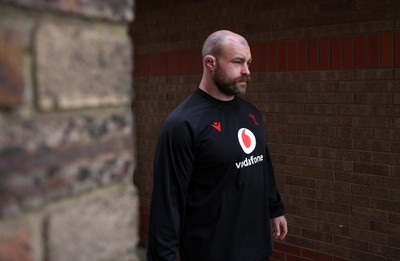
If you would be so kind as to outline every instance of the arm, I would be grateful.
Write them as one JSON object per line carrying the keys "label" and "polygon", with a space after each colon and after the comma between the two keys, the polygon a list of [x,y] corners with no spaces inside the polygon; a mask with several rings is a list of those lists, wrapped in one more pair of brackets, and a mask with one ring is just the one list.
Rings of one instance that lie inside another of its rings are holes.
{"label": "arm", "polygon": [[277,189],[276,184],[274,172],[268,148],[266,145],[267,164],[268,186],[268,196],[270,217],[272,222],[273,228],[272,234],[274,239],[283,240],[285,237],[288,231],[287,221],[284,215],[285,213],[284,207],[279,193]]}
{"label": "arm", "polygon": [[149,243],[147,256],[149,261],[171,261],[176,260],[176,251],[180,237],[185,205],[185,196],[190,177],[194,158],[189,127],[182,123],[176,126],[167,123],[162,129],[157,147],[154,164],[153,189],[151,209],[150,224]]}

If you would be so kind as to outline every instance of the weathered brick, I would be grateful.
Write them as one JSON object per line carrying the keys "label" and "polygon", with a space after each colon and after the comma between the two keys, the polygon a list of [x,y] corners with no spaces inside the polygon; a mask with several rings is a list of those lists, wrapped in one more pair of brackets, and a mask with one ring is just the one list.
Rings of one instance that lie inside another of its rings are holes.
{"label": "weathered brick", "polygon": [[329,254],[333,256],[337,256],[346,257],[348,256],[348,247],[344,247],[334,244],[324,242],[320,241],[316,241],[316,245],[315,248],[322,252]]}
{"label": "weathered brick", "polygon": [[7,222],[0,225],[0,260],[5,261],[33,261],[33,244],[32,239],[31,230],[28,224],[24,223],[13,223]]}
{"label": "weathered brick", "polygon": [[341,214],[348,215],[350,212],[350,206],[348,205],[336,203],[326,202],[321,201],[317,202],[317,208],[318,210],[328,212]]}
{"label": "weathered brick", "polygon": [[388,212],[383,210],[380,209],[382,208],[377,209],[369,208],[362,207],[352,206],[351,210],[351,214],[354,216],[364,218],[368,218],[374,220],[387,220],[388,218]]}
{"label": "weathered brick", "polygon": [[342,246],[349,246],[353,249],[356,249],[362,251],[367,251],[368,249],[368,242],[367,242],[363,240],[358,240],[346,237],[339,236],[335,235],[334,238],[335,245],[336,244]]}
{"label": "weathered brick", "polygon": [[338,128],[337,133],[338,131],[338,137],[351,138],[356,138],[365,140],[366,139],[372,139],[373,135],[373,130],[371,127],[370,129],[366,128],[357,128],[353,127],[351,128],[345,127],[347,128]]}
{"label": "weathered brick", "polygon": [[300,236],[294,235],[287,235],[285,239],[285,242],[288,244],[302,248],[307,248],[312,249],[314,246],[314,240],[304,238]]}
{"label": "weathered brick", "polygon": [[74,260],[78,261],[95,260],[133,260],[138,261],[135,250],[138,239],[136,234],[138,225],[136,214],[136,209],[138,205],[136,194],[130,186],[123,188],[116,188],[99,192],[89,198],[84,198],[71,204],[65,204],[51,211],[47,217],[46,236],[48,247],[48,255],[47,260],[67,261]]}
{"label": "weathered brick", "polygon": [[388,189],[370,186],[361,185],[357,184],[352,184],[351,186],[351,190],[353,194],[358,195],[364,196],[368,196],[380,198],[388,198],[389,194],[387,193],[389,193]]}
{"label": "weathered brick", "polygon": [[386,164],[397,165],[400,161],[400,154],[392,153],[381,153],[377,152],[372,154],[372,162],[374,162],[380,164]]}
{"label": "weathered brick", "polygon": [[56,109],[60,110],[93,107],[128,104],[131,99],[131,79],[130,42],[122,27],[116,26],[88,26],[84,24],[55,24],[45,20],[39,27],[35,37],[35,50],[37,55],[36,59],[38,100],[36,102],[40,109],[47,111]]}
{"label": "weathered brick", "polygon": [[370,243],[369,250],[370,253],[378,255],[384,255],[385,257],[392,258],[398,258],[400,255],[400,249],[397,247],[393,247],[387,246],[381,245],[383,244]]}
{"label": "weathered brick", "polygon": [[353,120],[353,126],[357,127],[376,128],[389,128],[391,124],[391,119],[389,118],[382,118],[367,116],[355,116]]}
{"label": "weathered brick", "polygon": [[356,150],[366,150],[371,151],[390,152],[396,152],[392,150],[396,148],[392,145],[391,147],[391,143],[387,141],[372,141],[358,140],[354,140],[353,143],[353,149]]}
{"label": "weathered brick", "polygon": [[351,260],[374,261],[386,261],[386,258],[381,256],[374,255],[366,252],[355,250],[350,250],[349,258],[350,256]]}
{"label": "weathered brick", "polygon": [[[46,152],[41,158],[37,158],[37,155],[30,156],[26,155],[25,160],[29,163],[24,163],[24,169],[3,174],[2,189],[0,193],[1,202],[0,207],[0,215],[4,216],[8,216],[28,210],[35,209],[51,202],[56,201],[98,188],[116,181],[121,181],[129,175],[131,175],[132,165],[132,154],[128,152],[121,152],[115,151],[112,155],[108,145],[108,152],[101,154],[87,156],[91,152],[86,150],[80,151],[75,147],[69,152],[61,152],[53,151],[52,157]],[[66,159],[63,157],[73,157],[74,159]],[[100,149],[97,146],[91,149]]]}
{"label": "weathered brick", "polygon": [[373,164],[367,163],[354,162],[353,167],[354,173],[359,173],[376,175],[389,176],[390,171],[390,167],[386,165]]}
{"label": "weathered brick", "polygon": [[393,224],[399,224],[400,226],[400,213],[389,213],[389,222]]}
{"label": "weathered brick", "polygon": [[[41,114],[34,118],[30,118],[13,116],[0,118],[0,154],[2,159],[8,159],[8,163],[3,165],[4,161],[0,161],[0,170],[13,170],[12,158],[15,154],[20,152],[33,153],[40,150],[44,152],[49,149],[72,146],[78,144],[83,145],[96,144],[97,142],[122,138],[130,139],[132,128],[132,119],[129,112],[126,108],[106,111],[90,111],[83,113],[74,112],[61,114]],[[15,164],[18,170],[20,164]],[[122,143],[115,143],[117,146]],[[129,146],[131,144],[124,144]]]}
{"label": "weathered brick", "polygon": [[23,83],[22,72],[23,52],[20,40],[20,36],[17,31],[10,28],[7,28],[0,26],[0,107],[15,107],[21,104],[23,100]]}
{"label": "weathered brick", "polygon": [[387,243],[387,235],[384,233],[373,232],[373,231],[361,229],[352,228],[350,234],[351,238],[353,238],[357,240],[361,240],[365,242],[385,243]]}

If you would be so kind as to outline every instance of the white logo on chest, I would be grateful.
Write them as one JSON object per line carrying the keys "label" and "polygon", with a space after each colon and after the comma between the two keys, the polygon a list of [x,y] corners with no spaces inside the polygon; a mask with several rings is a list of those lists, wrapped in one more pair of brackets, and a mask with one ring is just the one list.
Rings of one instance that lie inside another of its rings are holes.
{"label": "white logo on chest", "polygon": [[243,150],[246,154],[250,154],[255,149],[256,145],[256,139],[254,135],[250,130],[245,128],[241,128],[238,132],[238,140]]}

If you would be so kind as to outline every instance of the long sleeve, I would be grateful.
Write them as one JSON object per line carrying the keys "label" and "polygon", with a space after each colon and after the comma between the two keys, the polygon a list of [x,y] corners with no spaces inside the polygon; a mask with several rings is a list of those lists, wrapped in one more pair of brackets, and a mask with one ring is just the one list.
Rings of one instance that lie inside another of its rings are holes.
{"label": "long sleeve", "polygon": [[162,129],[156,151],[153,176],[153,188],[151,210],[149,243],[147,257],[149,261],[169,261],[176,260],[176,250],[179,242],[185,208],[185,196],[189,182],[193,166],[194,156],[194,151],[191,130],[186,122],[179,123],[169,119],[164,125]]}
{"label": "long sleeve", "polygon": [[268,186],[268,192],[269,210],[269,214],[270,218],[273,218],[284,215],[285,213],[284,207],[278,190],[276,184],[274,171],[269,151],[267,144],[266,147],[266,160],[267,164]]}

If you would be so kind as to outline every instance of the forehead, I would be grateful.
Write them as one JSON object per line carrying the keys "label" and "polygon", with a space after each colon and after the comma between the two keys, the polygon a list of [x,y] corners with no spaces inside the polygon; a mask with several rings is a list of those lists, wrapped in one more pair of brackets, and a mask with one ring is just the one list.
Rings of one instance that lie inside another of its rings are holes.
{"label": "forehead", "polygon": [[251,58],[251,53],[250,48],[246,41],[244,40],[232,38],[228,38],[223,44],[223,48],[222,55],[223,56],[228,59],[240,57],[250,61]]}

